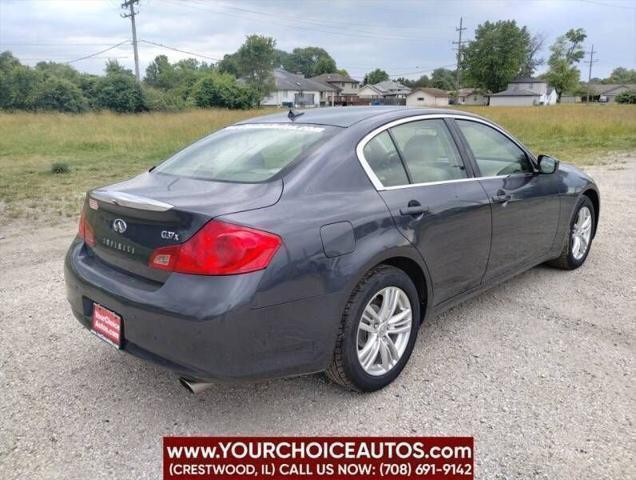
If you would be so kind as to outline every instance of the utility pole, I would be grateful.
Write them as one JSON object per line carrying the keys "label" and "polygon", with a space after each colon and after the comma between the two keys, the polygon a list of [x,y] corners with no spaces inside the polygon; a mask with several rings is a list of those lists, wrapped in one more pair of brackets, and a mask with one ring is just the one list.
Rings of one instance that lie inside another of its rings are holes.
{"label": "utility pole", "polygon": [[461,86],[461,76],[460,69],[462,49],[462,32],[468,28],[463,27],[463,17],[460,17],[459,27],[455,27],[459,35],[458,40],[452,43],[457,45],[457,58],[456,81],[456,89],[459,90]]}
{"label": "utility pole", "polygon": [[594,51],[594,45],[592,45],[590,53],[590,60],[584,62],[589,64],[588,78],[587,93],[587,103],[589,104],[590,100],[591,86],[592,71],[592,67],[594,63],[598,62],[598,59],[594,61],[594,53],[599,53]]}
{"label": "utility pole", "polygon": [[139,0],[123,0],[125,1],[121,4],[121,8],[129,11],[126,13],[122,13],[121,16],[123,18],[130,18],[132,27],[132,40],[134,52],[135,71],[135,75],[138,83],[140,80],[139,62],[138,51],[138,47],[136,29],[135,17],[139,12],[134,10],[135,5],[138,4]]}

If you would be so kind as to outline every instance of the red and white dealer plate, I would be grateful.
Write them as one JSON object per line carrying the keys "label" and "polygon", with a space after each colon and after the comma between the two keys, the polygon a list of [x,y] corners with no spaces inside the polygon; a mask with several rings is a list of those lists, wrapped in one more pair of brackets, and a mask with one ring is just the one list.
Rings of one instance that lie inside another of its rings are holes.
{"label": "red and white dealer plate", "polygon": [[122,320],[120,316],[115,313],[96,303],[93,304],[92,327],[91,331],[100,338],[118,349],[121,348]]}

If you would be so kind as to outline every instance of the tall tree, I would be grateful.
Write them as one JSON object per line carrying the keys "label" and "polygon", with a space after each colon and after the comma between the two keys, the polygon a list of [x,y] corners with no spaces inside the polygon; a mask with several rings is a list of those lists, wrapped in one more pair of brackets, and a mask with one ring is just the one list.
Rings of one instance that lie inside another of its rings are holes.
{"label": "tall tree", "polygon": [[546,74],[546,78],[550,84],[556,90],[559,103],[563,92],[575,89],[578,86],[580,75],[577,65],[585,55],[582,44],[587,36],[583,29],[580,28],[576,29],[570,29],[566,34],[559,37],[551,47],[551,55],[548,62],[549,69]]}
{"label": "tall tree", "polygon": [[619,83],[636,84],[636,69],[629,69],[622,67],[616,67],[611,73],[609,77],[605,83]]}
{"label": "tall tree", "polygon": [[321,57],[314,66],[313,71],[313,76],[315,76],[327,73],[336,73],[337,69],[335,61],[330,57]]}
{"label": "tall tree", "polygon": [[276,54],[275,50],[276,42],[273,38],[259,35],[250,35],[236,53],[237,72],[239,77],[243,78],[248,86],[258,93],[260,99],[266,97],[274,88],[273,69],[275,64]]}
{"label": "tall tree", "polygon": [[227,73],[237,77],[239,76],[239,67],[237,59],[237,53],[231,54],[225,54],[223,58],[217,65],[218,71],[221,73]]}
{"label": "tall tree", "polygon": [[522,65],[519,75],[522,77],[532,77],[537,67],[545,63],[545,59],[538,56],[543,47],[545,40],[545,34],[539,33],[531,37],[530,41],[524,62]]}
{"label": "tall tree", "polygon": [[455,90],[455,72],[444,68],[437,68],[432,72],[431,81],[430,83],[432,87],[444,90]]}
{"label": "tall tree", "polygon": [[132,70],[127,68],[122,65],[115,59],[107,60],[105,69],[106,75],[120,74],[129,76],[133,76]]}
{"label": "tall tree", "polygon": [[178,80],[174,66],[169,61],[166,55],[159,55],[146,67],[145,81],[148,85],[159,88],[166,89],[174,88],[178,82]]}
{"label": "tall tree", "polygon": [[464,72],[465,83],[469,83],[473,86],[496,92],[505,89],[508,83],[520,75],[524,66],[528,64],[528,53],[531,49],[531,37],[526,27],[519,27],[514,20],[493,22],[487,21],[476,28],[474,40],[463,49],[461,67]]}
{"label": "tall tree", "polygon": [[428,76],[424,74],[418,80],[413,80],[402,77],[397,78],[396,81],[401,84],[410,88],[425,87],[431,87],[431,81]]}
{"label": "tall tree", "polygon": [[363,84],[371,84],[371,85],[387,80],[389,80],[389,76],[387,72],[378,68],[368,73],[364,77]]}
{"label": "tall tree", "polygon": [[306,77],[310,77],[318,75],[322,73],[333,73],[337,71],[335,60],[331,57],[327,51],[319,47],[307,47],[303,48],[295,48],[291,53],[281,58],[283,67],[286,70],[293,73],[301,73]]}

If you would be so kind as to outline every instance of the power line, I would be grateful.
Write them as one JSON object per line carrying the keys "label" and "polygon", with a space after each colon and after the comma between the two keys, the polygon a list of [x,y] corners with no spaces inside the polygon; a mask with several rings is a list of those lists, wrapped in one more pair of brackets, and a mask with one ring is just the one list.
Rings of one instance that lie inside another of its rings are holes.
{"label": "power line", "polygon": [[173,47],[171,47],[161,43],[145,40],[141,39],[139,42],[151,45],[186,54],[208,59],[214,61],[220,61],[220,59],[206,55],[193,52]]}
{"label": "power line", "polygon": [[592,45],[590,53],[590,59],[584,62],[589,64],[587,94],[587,103],[591,102],[590,101],[591,85],[592,71],[592,67],[594,63],[598,62],[598,59],[594,60],[594,53],[598,53],[594,51],[594,45]]}
{"label": "power line", "polygon": [[[440,38],[437,36],[421,36],[417,37],[396,36],[382,35],[371,32],[367,32],[348,29],[349,30],[331,30],[313,27],[310,22],[307,27],[307,21],[299,20],[285,20],[276,15],[264,12],[250,11],[254,14],[269,17],[268,24],[280,25],[288,28],[299,29],[305,31],[312,31],[334,35],[371,39],[375,39],[382,38],[394,40],[420,40],[423,38]],[[196,10],[212,12],[219,14],[253,22],[258,22],[262,26],[262,20],[255,18],[246,17],[244,14],[236,13],[215,9],[211,9],[208,7],[217,8],[235,8],[237,7],[216,6],[196,4],[189,4],[178,2],[179,7],[184,7],[191,8]],[[160,0],[164,2],[172,2],[177,0]],[[327,28],[333,28],[329,25],[323,25]],[[178,5],[175,3],[169,3],[172,5]]]}
{"label": "power line", "polygon": [[119,47],[130,42],[129,40],[126,40],[107,48],[94,53],[84,56],[65,62],[66,63],[68,64],[73,63],[91,58],[97,56],[101,54]]}
{"label": "power line", "polygon": [[[19,56],[20,61],[30,61],[49,62],[53,62],[56,60],[63,60],[69,57],[29,57]],[[99,57],[101,56],[90,57],[96,59],[105,59],[112,60],[123,59],[127,59],[131,57],[127,56],[107,56]],[[64,63],[70,63],[68,62],[61,62]]]}
{"label": "power line", "polygon": [[0,46],[27,46],[25,47],[34,46],[42,46],[63,47],[70,48],[90,46],[109,46],[113,44],[109,43],[8,43],[0,42]]}
{"label": "power line", "polygon": [[[333,28],[341,28],[333,26],[339,24],[347,27],[347,31],[367,35],[378,36],[377,32],[361,30],[351,30],[351,24],[347,22],[338,22],[337,20],[325,22],[325,21],[291,15],[279,14],[280,13],[273,14],[268,12],[227,5],[223,5],[218,8],[233,10],[252,14],[280,19],[281,17],[286,18],[296,23],[312,24],[320,27]],[[404,37],[391,35],[385,38],[408,39],[410,37]],[[378,25],[371,26],[371,28],[386,28]]]}
{"label": "power line", "polygon": [[592,0],[577,0],[580,2],[609,7],[625,9],[630,10],[636,10],[636,8],[635,7],[631,7],[627,5],[622,5],[613,3],[609,3],[600,1]]}
{"label": "power line", "polygon": [[461,86],[461,77],[460,68],[463,42],[462,41],[462,32],[468,29],[463,26],[463,17],[460,17],[460,21],[459,26],[455,30],[459,33],[458,41],[455,41],[452,43],[457,45],[457,56],[456,79],[456,89],[459,90]]}
{"label": "power line", "polygon": [[134,53],[135,71],[135,75],[138,83],[140,80],[140,76],[139,61],[137,39],[135,17],[139,12],[135,10],[134,6],[138,4],[139,0],[124,0],[120,7],[125,10],[128,9],[128,13],[122,13],[121,16],[123,18],[131,18],[132,34],[132,41]]}
{"label": "power line", "polygon": [[391,74],[388,75],[391,77],[397,77],[407,75],[424,74],[429,72],[433,72],[435,70],[439,68],[444,68],[451,67],[455,65],[454,63],[450,63],[452,64],[441,65],[433,68],[427,69],[422,69],[414,71],[406,72],[398,72]]}

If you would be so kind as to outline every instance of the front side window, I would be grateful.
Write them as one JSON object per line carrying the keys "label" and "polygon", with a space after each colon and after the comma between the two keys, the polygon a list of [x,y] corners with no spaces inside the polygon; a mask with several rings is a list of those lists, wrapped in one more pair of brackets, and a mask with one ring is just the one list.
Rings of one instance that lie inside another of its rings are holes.
{"label": "front side window", "polygon": [[395,146],[387,131],[383,131],[372,139],[364,146],[363,153],[367,163],[381,182],[384,187],[392,186],[407,185],[409,181]]}
{"label": "front side window", "polygon": [[390,129],[414,184],[444,181],[466,178],[467,174],[461,158],[456,148],[453,140],[443,120],[439,119],[412,121]]}
{"label": "front side window", "polygon": [[337,131],[339,127],[331,127],[303,124],[292,125],[284,124],[245,124],[225,128],[189,146],[156,168],[155,172],[201,179],[237,182],[260,182],[268,180],[288,165],[302,157],[322,144]]}
{"label": "front side window", "polygon": [[515,173],[532,172],[532,168],[525,152],[506,136],[494,129],[481,123],[465,120],[456,120],[457,124],[469,145],[482,176],[503,176]]}

